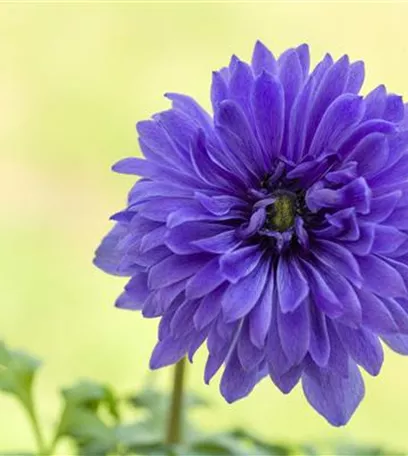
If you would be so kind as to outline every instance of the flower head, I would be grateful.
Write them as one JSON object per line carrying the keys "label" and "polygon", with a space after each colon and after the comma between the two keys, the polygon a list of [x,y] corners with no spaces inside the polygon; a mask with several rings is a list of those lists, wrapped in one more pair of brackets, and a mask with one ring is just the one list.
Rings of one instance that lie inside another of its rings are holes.
{"label": "flower head", "polygon": [[399,353],[408,354],[408,113],[400,96],[388,93],[382,84],[365,97],[357,95],[365,78],[363,62],[350,63],[347,55],[334,62],[329,54],[309,73],[309,54],[307,45],[285,51],[277,61],[269,50],[258,41],[250,65],[233,56],[229,66],[213,73],[211,96],[214,114],[212,118],[189,96],[167,93],[173,107],[137,124],[140,146],[145,158],[126,158],[112,167],[117,172],[142,176],[130,190],[127,207],[112,217],[116,224],[97,250],[95,264],[109,273],[131,277],[117,303],[117,307],[142,311],[144,317],[161,317],[157,344],[150,361],[153,369],[172,364],[188,354],[190,358],[206,340],[209,354],[204,374],[206,383],[224,365],[220,388],[228,403],[246,396],[266,374],[286,394],[301,380],[306,397],[312,406],[334,425],[346,424],[365,394],[360,366],[373,376],[379,373],[383,359],[381,340]]}

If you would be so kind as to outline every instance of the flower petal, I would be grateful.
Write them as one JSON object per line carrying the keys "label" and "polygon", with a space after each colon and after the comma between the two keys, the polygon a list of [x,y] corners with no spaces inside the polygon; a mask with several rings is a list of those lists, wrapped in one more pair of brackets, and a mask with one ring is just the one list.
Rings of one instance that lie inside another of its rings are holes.
{"label": "flower petal", "polygon": [[258,136],[263,148],[264,154],[263,163],[267,166],[271,166],[271,160],[279,155],[283,138],[284,126],[284,91],[281,82],[268,73],[264,72],[256,79],[251,100]]}
{"label": "flower petal", "polygon": [[365,393],[364,383],[360,372],[356,364],[352,360],[349,363],[349,373],[348,377],[339,376],[335,371],[328,369],[320,369],[318,368],[310,369],[302,376],[302,384],[304,392],[310,404],[334,426],[340,426],[344,425],[348,422],[363,398]]}
{"label": "flower petal", "polygon": [[384,297],[392,297],[405,296],[407,293],[407,289],[401,276],[396,269],[391,266],[377,256],[373,255],[369,255],[364,257],[359,257],[358,260],[361,272],[365,280],[365,288],[370,291]]}
{"label": "flower petal", "polygon": [[221,302],[225,319],[228,322],[232,322],[238,320],[248,314],[256,304],[261,295],[268,278],[269,265],[269,261],[261,260],[260,264],[249,274],[236,283],[231,283],[226,290],[224,294]]}
{"label": "flower petal", "polygon": [[277,269],[277,288],[280,306],[281,311],[285,313],[294,311],[303,301],[307,296],[309,292],[309,288],[306,280],[300,269],[299,265],[295,259],[290,257],[289,258],[284,255],[281,255],[278,260]]}
{"label": "flower petal", "polygon": [[371,332],[362,328],[358,329],[353,329],[341,324],[336,325],[337,332],[344,346],[353,359],[369,373],[374,376],[379,374],[382,365],[384,356],[381,344],[376,336]]}
{"label": "flower petal", "polygon": [[251,245],[236,249],[234,251],[225,253],[220,259],[221,272],[227,280],[233,283],[237,283],[242,278],[249,274],[258,264],[262,256],[262,251],[258,245]]}
{"label": "flower petal", "polygon": [[258,40],[255,45],[252,57],[252,65],[255,75],[260,75],[263,71],[268,72],[271,74],[275,74],[277,71],[277,64],[275,59],[273,55],[269,49],[262,43]]}
{"label": "flower petal", "polygon": [[307,303],[300,304],[294,311],[283,313],[279,308],[278,310],[277,319],[279,334],[283,350],[291,364],[300,364],[309,349],[310,337],[311,327],[310,329],[309,313]]}

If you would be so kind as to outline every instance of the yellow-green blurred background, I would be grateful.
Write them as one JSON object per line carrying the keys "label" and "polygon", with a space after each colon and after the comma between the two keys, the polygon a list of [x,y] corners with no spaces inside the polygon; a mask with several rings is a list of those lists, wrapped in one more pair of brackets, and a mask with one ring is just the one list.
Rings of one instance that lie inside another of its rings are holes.
{"label": "yellow-green blurred background", "polygon": [[[168,90],[189,93],[209,108],[209,87],[211,71],[225,64],[233,52],[248,60],[254,41],[259,38],[277,53],[290,46],[308,42],[314,63],[328,50],[336,57],[347,52],[352,59],[365,59],[367,72],[365,91],[382,82],[392,91],[408,96],[408,3],[345,2],[225,3],[94,3],[1,3],[0,13],[0,336],[11,346],[27,349],[46,361],[37,386],[41,417],[45,425],[53,424],[59,405],[57,386],[70,384],[80,376],[109,382],[122,391],[137,388],[146,380],[149,355],[156,338],[156,321],[143,320],[140,315],[114,309],[112,304],[122,285],[122,281],[105,275],[92,266],[93,250],[110,225],[107,216],[121,208],[132,179],[110,173],[110,165],[121,157],[139,153],[134,124],[169,105],[161,95]],[[367,396],[347,428],[333,429],[306,404],[299,386],[288,398],[277,391],[270,381],[264,380],[249,398],[228,406],[218,394],[217,380],[208,388],[202,383],[204,352],[199,355],[188,376],[192,387],[213,402],[215,408],[198,416],[202,426],[215,430],[234,423],[247,427],[269,439],[315,440],[351,438],[361,442],[386,444],[408,451],[406,412],[408,408],[408,360],[388,352],[381,376],[367,379]],[[0,450],[28,448],[33,445],[30,430],[19,407],[10,398],[0,397]],[[163,371],[160,381],[165,385],[170,372]]]}

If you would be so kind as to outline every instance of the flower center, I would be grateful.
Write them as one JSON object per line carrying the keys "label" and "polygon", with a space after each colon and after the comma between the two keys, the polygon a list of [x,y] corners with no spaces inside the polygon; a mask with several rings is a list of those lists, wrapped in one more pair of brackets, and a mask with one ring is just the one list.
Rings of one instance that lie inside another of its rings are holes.
{"label": "flower center", "polygon": [[285,232],[294,226],[296,211],[296,197],[293,193],[287,192],[280,192],[274,195],[276,201],[267,207],[267,215],[265,223],[265,228],[280,232]]}

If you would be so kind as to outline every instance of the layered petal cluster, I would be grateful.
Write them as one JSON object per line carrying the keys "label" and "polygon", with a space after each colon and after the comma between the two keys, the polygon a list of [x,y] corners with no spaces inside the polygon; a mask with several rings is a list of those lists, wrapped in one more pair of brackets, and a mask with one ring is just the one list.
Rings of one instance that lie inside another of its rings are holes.
{"label": "layered petal cluster", "polygon": [[136,125],[144,158],[125,158],[112,167],[116,172],[141,176],[130,191],[126,208],[111,217],[116,223],[96,252],[95,264],[108,273],[131,277],[116,304],[120,308],[140,310],[146,318],[161,317],[157,344],[151,359],[151,369],[173,364],[186,355],[191,358],[205,341],[209,352],[205,373],[206,383],[223,366],[220,389],[228,403],[248,395],[260,379],[268,375],[279,389],[287,394],[300,380],[309,403],[333,425],[346,424],[365,394],[360,368],[377,376],[383,361],[382,341],[400,354],[408,354],[408,115],[402,98],[379,86],[364,97],[358,94],[365,78],[363,62],[351,63],[346,55],[335,62],[329,54],[310,72],[307,45],[285,51],[277,60],[261,42],[256,44],[250,65],[233,56],[228,67],[213,73],[211,96],[213,116],[208,115],[191,97],[172,93],[166,95],[172,102],[172,108]]}

